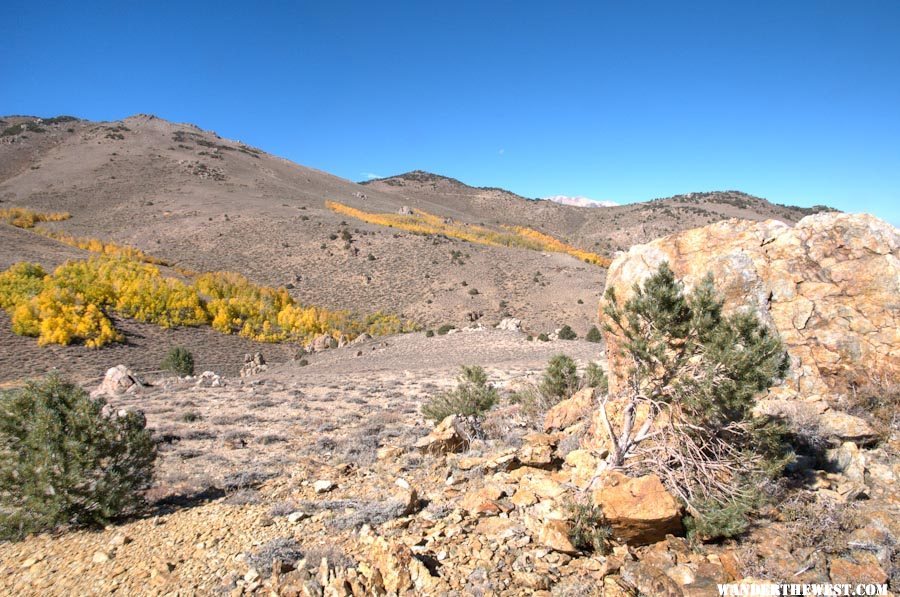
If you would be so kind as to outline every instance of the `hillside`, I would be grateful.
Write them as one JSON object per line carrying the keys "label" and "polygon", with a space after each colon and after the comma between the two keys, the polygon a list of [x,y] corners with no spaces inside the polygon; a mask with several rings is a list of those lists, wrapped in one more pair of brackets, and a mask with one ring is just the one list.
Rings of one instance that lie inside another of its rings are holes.
{"label": "hillside", "polygon": [[[729,217],[797,219],[806,212],[735,192],[698,193],[603,209],[566,206],[419,172],[359,185],[192,127],[141,115],[115,123],[5,118],[0,129],[0,269],[27,259],[57,273],[19,266],[0,277],[0,389],[57,369],[89,393],[51,383],[3,394],[8,457],[0,521],[0,594],[17,595],[98,594],[295,595],[716,595],[722,583],[779,582],[852,584],[883,595],[900,587],[900,519],[896,497],[900,424],[896,318],[900,239],[895,228],[868,215],[821,214],[795,224],[726,221],[634,246],[610,262],[589,259],[636,238]],[[212,316],[212,303],[272,311],[304,314],[292,300],[367,314],[381,309],[413,318],[431,329],[452,322],[467,329],[361,334],[344,344],[305,352],[305,335],[274,345],[247,338],[239,318],[227,309],[201,326],[165,328],[121,311],[136,306],[158,315]],[[78,315],[109,295],[105,308],[123,338],[97,349],[39,343],[11,332],[9,304],[17,324],[47,307]],[[110,458],[109,423],[129,420],[147,424],[143,455],[157,457],[132,484],[96,482],[136,470]],[[598,300],[606,285],[622,299],[664,259],[670,264],[643,285],[648,300],[625,303],[626,330],[610,297],[605,338],[530,337],[569,323],[580,336],[597,321]],[[144,500],[134,512],[111,510],[94,529],[64,511],[39,507],[59,496],[88,496],[71,507],[86,510],[120,486]],[[174,345],[191,351],[195,375],[176,376],[159,365]],[[697,279],[712,270],[726,303],[711,301]],[[79,463],[93,457],[92,478],[46,462]],[[524,330],[490,325],[507,313],[522,318]],[[748,305],[784,342],[742,314]],[[245,273],[252,282],[224,274],[196,275],[226,268]],[[98,251],[126,258],[81,262]],[[251,284],[285,285],[284,292]],[[677,279],[693,290],[684,298]]]}
{"label": "hillside", "polygon": [[455,179],[420,171],[415,171],[395,176],[362,182],[367,188],[396,195],[411,207],[426,210],[437,203],[445,210],[439,213],[474,222],[501,222],[537,228],[589,250],[610,253],[669,234],[729,218],[755,220],[777,219],[792,224],[805,216],[828,208],[804,208],[780,205],[737,191],[718,191],[680,195],[627,205],[609,206],[599,209],[563,204],[549,200],[532,200],[503,189],[470,186]]}
{"label": "hillside", "polygon": [[[605,255],[663,234],[728,217],[797,221],[805,210],[782,207],[735,192],[692,195],[597,210],[528,199],[501,189],[471,187],[457,180],[420,171],[359,184],[294,163],[189,124],[172,123],[148,114],[113,122],[92,122],[69,117],[46,119],[18,116],[0,118],[0,206],[71,213],[71,220],[41,224],[46,230],[133,246],[172,265],[177,272],[238,271],[260,285],[283,286],[301,303],[365,313],[388,311],[431,328],[444,324],[496,323],[505,315],[518,317],[530,333],[550,332],[566,322],[582,335],[592,326],[606,271],[567,254],[476,244],[440,235],[419,235],[356,220],[325,207],[328,200],[370,213],[395,214],[406,206],[463,225],[481,225],[500,230],[513,225],[532,228],[582,250]],[[48,268],[89,253],[38,235],[0,223],[0,268],[22,260],[36,261]],[[212,352],[206,359],[216,363],[227,356]],[[0,334],[9,334],[8,324],[3,324]]]}

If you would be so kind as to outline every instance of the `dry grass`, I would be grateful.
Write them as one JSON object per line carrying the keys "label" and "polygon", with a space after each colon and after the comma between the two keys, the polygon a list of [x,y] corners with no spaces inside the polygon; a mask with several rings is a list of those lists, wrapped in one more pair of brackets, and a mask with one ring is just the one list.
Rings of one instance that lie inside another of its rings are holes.
{"label": "dry grass", "polygon": [[853,386],[849,395],[839,406],[848,412],[866,420],[884,437],[888,437],[892,433],[900,432],[900,380],[886,376],[869,376],[863,383]]}

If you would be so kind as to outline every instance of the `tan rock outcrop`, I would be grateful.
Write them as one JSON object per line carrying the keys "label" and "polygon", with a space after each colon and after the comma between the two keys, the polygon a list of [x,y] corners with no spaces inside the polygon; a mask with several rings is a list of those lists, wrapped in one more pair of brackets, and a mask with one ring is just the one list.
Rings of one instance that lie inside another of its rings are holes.
{"label": "tan rock outcrop", "polygon": [[142,380],[124,365],[118,365],[108,369],[99,387],[90,394],[94,397],[103,395],[115,396],[127,393],[132,393],[145,385]]}
{"label": "tan rock outcrop", "polygon": [[[784,387],[806,397],[848,392],[849,385],[870,375],[895,378],[900,374],[900,235],[895,227],[870,215],[826,213],[806,217],[792,227],[777,221],[758,222],[727,220],[632,247],[613,261],[607,275],[607,289],[613,288],[621,302],[629,297],[633,287],[667,261],[675,274],[690,288],[711,271],[728,310],[750,307],[779,332],[791,356],[791,370]],[[607,335],[610,391],[617,391],[626,367],[617,356],[618,337]]]}

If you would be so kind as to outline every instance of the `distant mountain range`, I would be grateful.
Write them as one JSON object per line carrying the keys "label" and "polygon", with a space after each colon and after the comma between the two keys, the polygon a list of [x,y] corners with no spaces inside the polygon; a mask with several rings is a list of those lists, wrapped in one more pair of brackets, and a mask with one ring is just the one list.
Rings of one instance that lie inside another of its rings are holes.
{"label": "distant mountain range", "polygon": [[565,205],[580,207],[615,207],[621,204],[612,201],[600,200],[596,200],[581,196],[572,197],[563,195],[556,195],[543,198],[545,200]]}

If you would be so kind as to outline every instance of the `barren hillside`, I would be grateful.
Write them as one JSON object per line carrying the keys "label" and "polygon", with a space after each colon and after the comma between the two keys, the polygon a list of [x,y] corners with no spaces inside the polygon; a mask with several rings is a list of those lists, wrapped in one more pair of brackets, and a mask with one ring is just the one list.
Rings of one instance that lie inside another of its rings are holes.
{"label": "barren hillside", "polygon": [[[564,254],[475,244],[438,235],[418,235],[359,221],[326,208],[325,201],[336,201],[367,212],[395,214],[405,206],[465,224],[529,226],[585,250],[606,254],[672,231],[728,217],[798,219],[805,210],[781,207],[736,192],[693,195],[613,208],[588,209],[530,200],[501,189],[477,189],[450,178],[420,172],[359,184],[293,163],[188,124],[173,123],[148,115],[139,115],[114,122],[92,122],[70,118],[4,117],[0,123],[0,206],[70,212],[72,219],[42,225],[48,229],[135,246],[183,271],[238,271],[260,284],[286,287],[294,298],[306,304],[367,313],[382,309],[432,328],[444,324],[496,323],[505,315],[521,318],[528,333],[550,332],[566,323],[583,335],[593,323],[606,271]],[[89,253],[0,223],[0,267],[27,259],[51,267]],[[204,357],[211,362],[239,357],[214,353]],[[6,338],[10,327],[2,324],[0,332]]]}
{"label": "barren hillside", "polygon": [[776,219],[792,224],[805,216],[828,208],[823,207],[807,208],[780,205],[737,191],[721,191],[686,194],[639,203],[599,208],[591,208],[566,205],[547,200],[529,199],[503,189],[469,186],[455,179],[420,171],[359,183],[370,189],[394,194],[411,207],[427,210],[436,203],[443,208],[439,213],[474,222],[510,223],[537,228],[586,249],[610,253],[678,231],[698,227],[727,218],[754,220]]}

